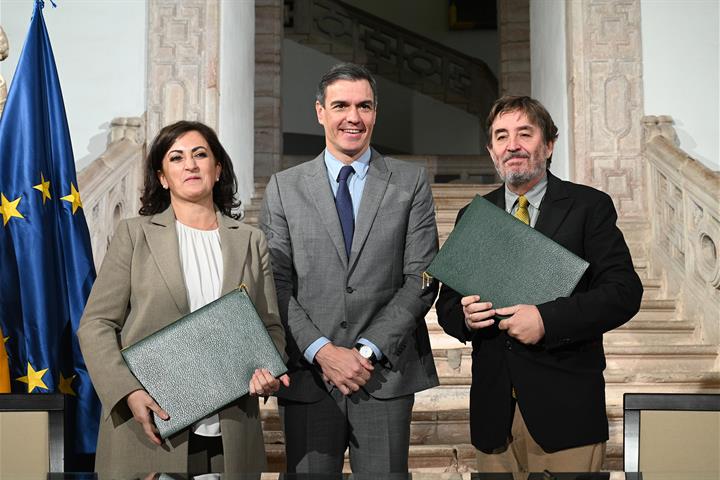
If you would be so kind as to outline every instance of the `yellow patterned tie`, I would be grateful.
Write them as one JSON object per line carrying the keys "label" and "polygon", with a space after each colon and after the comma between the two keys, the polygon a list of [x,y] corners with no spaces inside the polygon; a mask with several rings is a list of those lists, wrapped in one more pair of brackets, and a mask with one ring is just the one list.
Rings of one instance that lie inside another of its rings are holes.
{"label": "yellow patterned tie", "polygon": [[518,197],[518,208],[515,213],[514,216],[527,225],[531,224],[530,223],[530,217],[528,209],[529,202],[523,194]]}

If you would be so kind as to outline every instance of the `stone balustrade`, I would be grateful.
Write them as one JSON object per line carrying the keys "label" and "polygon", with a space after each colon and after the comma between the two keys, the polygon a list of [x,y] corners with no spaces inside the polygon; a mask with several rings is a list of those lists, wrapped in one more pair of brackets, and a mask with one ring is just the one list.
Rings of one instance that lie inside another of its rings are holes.
{"label": "stone balustrade", "polygon": [[[699,341],[705,345],[720,346],[720,172],[710,170],[680,149],[671,116],[647,116],[643,118],[644,132],[644,155],[649,171],[649,212],[652,228],[652,236],[649,247],[650,267],[654,272],[665,280],[667,294],[679,299],[678,306],[682,311],[682,318],[695,319],[700,334]],[[716,360],[715,371],[720,370],[720,361]]]}
{"label": "stone balustrade", "polygon": [[91,236],[94,262],[97,270],[101,264],[118,220],[138,214],[140,191],[142,184],[142,167],[145,144],[145,123],[143,118],[131,117],[129,118],[116,118],[112,120],[106,151],[78,174],[78,181],[82,196],[84,210]]}
{"label": "stone balustrade", "polygon": [[485,62],[467,55],[340,1],[332,0],[286,0],[285,36],[301,43],[312,44],[314,48],[341,60],[364,64],[373,72],[388,79],[484,118],[497,95],[498,89],[497,79]]}

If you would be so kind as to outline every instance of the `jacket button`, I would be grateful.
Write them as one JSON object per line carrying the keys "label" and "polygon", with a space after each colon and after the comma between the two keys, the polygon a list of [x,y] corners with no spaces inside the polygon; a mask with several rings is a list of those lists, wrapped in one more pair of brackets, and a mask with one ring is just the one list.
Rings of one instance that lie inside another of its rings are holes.
{"label": "jacket button", "polygon": [[346,286],[346,292],[350,294],[354,292],[354,289],[352,287],[348,286],[347,288]]}
{"label": "jacket button", "polygon": [[511,340],[506,340],[505,342],[507,349],[511,350],[512,349],[512,345],[510,341]]}
{"label": "jacket button", "polygon": [[340,326],[341,328],[346,329],[348,324],[347,323],[346,321],[341,321]]}

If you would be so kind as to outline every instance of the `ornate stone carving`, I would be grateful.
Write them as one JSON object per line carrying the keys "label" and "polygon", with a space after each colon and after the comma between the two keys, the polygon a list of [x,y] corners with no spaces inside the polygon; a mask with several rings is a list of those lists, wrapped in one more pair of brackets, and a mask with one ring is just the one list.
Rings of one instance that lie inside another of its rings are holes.
{"label": "ornate stone carving", "polygon": [[91,236],[93,255],[96,268],[100,266],[117,223],[120,219],[136,215],[138,211],[141,184],[145,125],[141,117],[112,119],[107,149],[103,154],[78,173],[78,182],[82,195],[84,209]]}
{"label": "ornate stone carving", "polygon": [[[9,51],[9,44],[8,39],[4,31],[0,25],[0,61],[4,60],[8,57]],[[4,79],[0,74],[0,117],[3,111],[7,96],[7,86]]]}
{"label": "ornate stone carving", "polygon": [[685,234],[684,207],[682,191],[678,189],[669,178],[658,171],[654,171],[653,175],[656,195],[653,195],[658,204],[654,210],[653,220],[658,227],[658,240],[670,257],[676,260],[681,266],[684,262],[685,248],[684,238]]}
{"label": "ornate stone carving", "polygon": [[679,140],[673,126],[674,122],[671,116],[667,115],[661,116],[646,116],[642,118],[642,122],[644,130],[645,143],[651,140],[656,136],[662,136],[669,140],[673,145],[678,146],[679,144]]}
{"label": "ornate stone carving", "polygon": [[572,110],[570,114],[574,136],[572,157],[575,181],[599,188],[612,196],[620,215],[626,218],[642,219],[646,212],[644,163],[641,158],[642,142],[641,118],[642,114],[642,54],[640,40],[640,0],[590,0],[581,2],[567,2],[569,59],[569,70],[572,76],[571,84]]}
{"label": "ornate stone carving", "polygon": [[718,244],[716,243],[717,235],[715,235],[715,240],[708,232],[701,230],[697,239],[697,245],[698,255],[696,267],[701,278],[716,288],[720,288],[720,268]]}
{"label": "ornate stone carving", "polygon": [[147,130],[146,138],[152,138],[163,125],[182,119],[201,121],[217,129],[218,120],[218,99],[217,76],[219,32],[218,0],[148,0]]}
{"label": "ornate stone carving", "polygon": [[652,217],[652,237],[649,244],[650,260],[655,270],[662,273],[672,294],[677,295],[683,308],[683,317],[695,322],[700,333],[699,337],[705,344],[720,345],[720,324],[717,320],[720,313],[720,205],[717,198],[720,188],[720,173],[711,171],[677,147],[677,138],[670,116],[657,117],[644,117],[643,122],[646,137],[644,154],[650,173],[650,210]]}
{"label": "ornate stone carving", "polygon": [[144,121],[139,117],[117,117],[111,121],[108,144],[111,144],[126,139],[138,145],[142,145],[145,140]]}

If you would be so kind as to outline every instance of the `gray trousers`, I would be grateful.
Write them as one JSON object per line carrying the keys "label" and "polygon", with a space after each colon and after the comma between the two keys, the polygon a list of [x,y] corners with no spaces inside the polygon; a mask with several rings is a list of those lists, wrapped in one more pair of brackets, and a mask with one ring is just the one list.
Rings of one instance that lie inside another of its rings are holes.
{"label": "gray trousers", "polygon": [[353,473],[407,473],[411,415],[414,402],[413,394],[385,400],[373,398],[362,389],[346,397],[334,387],[323,400],[315,403],[305,403],[282,401],[281,413],[285,431],[287,466],[288,473],[338,473],[342,471],[345,451],[349,447],[350,465]]}

